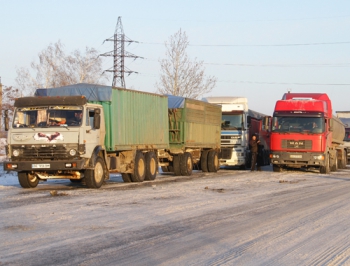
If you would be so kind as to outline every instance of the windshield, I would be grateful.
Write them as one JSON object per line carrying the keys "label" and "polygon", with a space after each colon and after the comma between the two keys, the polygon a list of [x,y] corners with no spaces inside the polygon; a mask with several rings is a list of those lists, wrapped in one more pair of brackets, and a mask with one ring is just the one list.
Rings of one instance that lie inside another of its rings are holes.
{"label": "windshield", "polygon": [[344,142],[345,141],[350,142],[350,131],[346,131],[345,134]]}
{"label": "windshield", "polygon": [[343,118],[341,117],[339,118],[345,126],[346,127],[350,127],[350,118]]}
{"label": "windshield", "polygon": [[292,117],[289,116],[285,117],[273,117],[273,121],[272,130],[274,132],[294,132],[315,133],[320,133],[324,132],[324,119],[320,117]]}
{"label": "windshield", "polygon": [[13,124],[13,128],[17,128],[28,127],[32,128],[70,126],[80,126],[82,119],[82,106],[48,106],[44,107],[42,106],[40,107],[25,107],[17,108],[14,117]]}
{"label": "windshield", "polygon": [[222,117],[222,125],[221,123],[222,130],[233,130],[231,129],[238,130],[242,130],[243,124],[243,115],[241,114],[223,114]]}

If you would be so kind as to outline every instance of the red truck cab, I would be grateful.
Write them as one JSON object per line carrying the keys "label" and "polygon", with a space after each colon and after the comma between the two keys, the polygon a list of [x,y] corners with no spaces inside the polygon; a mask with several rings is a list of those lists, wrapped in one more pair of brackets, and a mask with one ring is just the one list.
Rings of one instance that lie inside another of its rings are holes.
{"label": "red truck cab", "polygon": [[342,145],[345,133],[345,128],[338,118],[332,115],[332,104],[327,94],[323,93],[286,93],[281,100],[277,101],[275,107],[272,122],[271,142],[270,144],[271,152],[270,157],[274,171],[280,171],[286,167],[297,168],[305,167],[308,168],[319,168],[321,173],[327,173],[338,168],[344,168],[346,165],[346,148]]}

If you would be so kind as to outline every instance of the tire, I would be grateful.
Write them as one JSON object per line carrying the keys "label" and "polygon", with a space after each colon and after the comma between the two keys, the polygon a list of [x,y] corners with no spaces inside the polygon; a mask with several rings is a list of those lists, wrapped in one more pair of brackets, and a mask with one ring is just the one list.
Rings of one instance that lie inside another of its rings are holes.
{"label": "tire", "polygon": [[142,152],[138,151],[137,150],[134,162],[134,171],[132,175],[131,173],[131,178],[132,182],[143,182],[145,178],[146,170],[146,165],[145,158]]}
{"label": "tire", "polygon": [[346,157],[346,153],[343,149],[342,152],[342,156],[340,161],[339,159],[339,169],[346,169],[346,165],[347,161]]}
{"label": "tire", "polygon": [[173,156],[173,169],[175,176],[181,176],[181,171],[180,164],[181,156],[183,155],[179,154],[178,154]]}
{"label": "tire", "polygon": [[131,178],[131,174],[127,173],[123,173],[121,174],[122,176],[123,182],[128,183],[132,182]]}
{"label": "tire", "polygon": [[320,169],[320,173],[325,174],[329,174],[330,172],[329,159],[330,161],[328,154],[325,157],[325,166],[321,166]]}
{"label": "tire", "polygon": [[180,158],[180,167],[181,175],[186,176],[191,176],[192,174],[193,166],[192,157],[190,153],[189,152],[185,152]]}
{"label": "tire", "polygon": [[95,167],[91,170],[92,169],[85,170],[85,178],[86,186],[89,188],[100,188],[102,185],[105,179],[107,171],[106,168],[106,166],[103,159],[99,156],[96,159],[94,166]]}
{"label": "tire", "polygon": [[282,172],[282,167],[279,166],[275,164],[273,164],[273,172]]}
{"label": "tire", "polygon": [[27,172],[18,172],[18,179],[20,184],[22,188],[34,188],[38,185],[39,181],[39,179],[34,175]]}
{"label": "tire", "polygon": [[174,168],[173,165],[170,164],[168,167],[168,172],[174,172]]}
{"label": "tire", "polygon": [[219,163],[218,155],[216,151],[214,150],[210,150],[212,151],[209,151],[207,159],[208,171],[211,172],[217,172],[218,167]]}
{"label": "tire", "polygon": [[203,150],[201,154],[200,163],[200,165],[202,172],[208,172],[208,155],[209,151],[207,150]]}
{"label": "tire", "polygon": [[145,159],[146,167],[145,180],[149,180],[150,181],[155,180],[157,174],[158,164],[157,158],[154,152],[152,151],[147,153],[146,152]]}
{"label": "tire", "polygon": [[169,172],[169,168],[166,166],[161,166],[162,172],[167,173],[165,172]]}
{"label": "tire", "polygon": [[330,171],[334,172],[338,170],[338,161],[337,154],[336,152],[335,157],[336,157],[333,164],[330,168]]}

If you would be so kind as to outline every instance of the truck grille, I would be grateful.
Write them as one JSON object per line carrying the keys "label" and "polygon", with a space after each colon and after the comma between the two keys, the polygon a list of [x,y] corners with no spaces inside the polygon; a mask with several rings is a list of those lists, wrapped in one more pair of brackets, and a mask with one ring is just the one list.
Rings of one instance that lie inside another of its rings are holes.
{"label": "truck grille", "polygon": [[12,150],[17,149],[21,151],[19,157],[12,157],[13,160],[22,159],[32,160],[33,158],[34,160],[41,159],[59,159],[72,158],[69,154],[69,150],[73,148],[73,149],[77,149],[77,147],[68,145],[66,146],[60,145],[54,146],[52,145],[43,147],[38,145],[29,145],[24,147],[22,146],[12,146]]}
{"label": "truck grille", "polygon": [[221,153],[220,151],[219,158],[222,159],[231,159],[232,155],[232,148],[221,148]]}
{"label": "truck grille", "polygon": [[282,141],[281,145],[282,149],[303,149],[308,150],[312,149],[312,141],[310,140],[282,140]]}

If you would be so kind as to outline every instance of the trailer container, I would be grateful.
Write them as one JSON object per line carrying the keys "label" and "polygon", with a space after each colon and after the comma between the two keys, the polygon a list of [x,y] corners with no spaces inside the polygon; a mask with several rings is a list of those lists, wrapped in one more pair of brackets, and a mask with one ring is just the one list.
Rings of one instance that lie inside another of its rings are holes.
{"label": "trailer container", "polygon": [[160,164],[164,172],[173,172],[177,175],[191,175],[193,167],[206,172],[216,172],[219,168],[219,164],[218,155],[220,151],[220,135],[221,113],[221,106],[207,103],[208,102],[181,97],[168,95],[168,108],[169,130],[169,148],[159,152]]}

